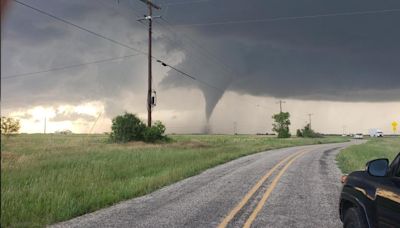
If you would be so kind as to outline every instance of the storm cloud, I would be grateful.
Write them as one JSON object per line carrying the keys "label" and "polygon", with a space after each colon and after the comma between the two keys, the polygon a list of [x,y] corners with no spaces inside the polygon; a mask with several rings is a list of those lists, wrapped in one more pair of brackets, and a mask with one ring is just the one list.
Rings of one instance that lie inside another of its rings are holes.
{"label": "storm cloud", "polygon": [[[155,1],[165,7],[159,12],[172,26],[161,20],[155,24],[154,43],[154,54],[174,66],[195,77],[197,82],[183,77],[179,73],[155,65],[156,85],[165,90],[177,88],[198,88],[203,92],[206,103],[206,118],[209,119],[216,105],[226,91],[252,95],[295,99],[358,102],[400,101],[400,30],[398,24],[400,17],[400,11],[377,12],[381,10],[400,9],[399,1],[377,1],[371,0],[333,1],[325,0],[317,1],[257,0],[246,2],[235,0],[211,0],[194,3],[180,4],[164,1]],[[105,102],[107,114],[111,116],[125,109],[125,98],[141,99],[145,92],[147,68],[145,55],[140,55],[125,60],[26,77],[2,80],[2,106],[9,108],[47,104],[48,105],[63,103],[76,104],[86,101],[97,100]],[[16,74],[43,70],[135,53],[59,22],[17,4],[12,4],[2,27],[2,77]],[[112,0],[65,1],[29,1],[27,3],[141,50],[146,50],[147,39],[145,27],[135,20],[145,12],[142,2],[131,0],[120,0],[119,4]],[[311,15],[321,15],[318,17],[303,17]]]}
{"label": "storm cloud", "polygon": [[[228,5],[223,1],[213,1],[213,3],[199,5],[197,10],[186,15],[191,6],[183,6],[172,13],[170,9],[171,20],[180,25],[176,26],[180,30],[193,33],[205,41],[224,62],[230,66],[234,80],[228,89],[246,94],[261,95],[268,95],[281,98],[289,98],[319,100],[355,101],[398,101],[400,97],[400,44],[400,30],[397,25],[400,15],[400,11],[377,12],[375,11],[400,9],[399,1],[298,1],[294,4],[289,1],[254,1],[246,4],[241,1],[229,1]],[[195,60],[188,58],[180,65],[196,65]],[[311,15],[320,15],[320,17],[303,17]],[[182,17],[187,19],[185,23],[180,22]]]}

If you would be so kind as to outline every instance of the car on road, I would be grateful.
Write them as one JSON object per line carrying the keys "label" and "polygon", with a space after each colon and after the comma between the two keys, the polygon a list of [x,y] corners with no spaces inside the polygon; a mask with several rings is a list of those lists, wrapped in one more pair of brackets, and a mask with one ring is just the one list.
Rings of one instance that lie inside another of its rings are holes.
{"label": "car on road", "polygon": [[354,135],[353,138],[356,139],[363,139],[364,138],[362,133],[358,133]]}
{"label": "car on road", "polygon": [[365,171],[356,171],[348,175],[342,177],[343,188],[340,197],[339,211],[341,220],[344,228],[369,228],[400,227],[400,152],[389,166],[389,160],[385,158],[373,160],[367,163]]}
{"label": "car on road", "polygon": [[370,129],[369,132],[370,137],[383,137],[383,131],[378,129]]}

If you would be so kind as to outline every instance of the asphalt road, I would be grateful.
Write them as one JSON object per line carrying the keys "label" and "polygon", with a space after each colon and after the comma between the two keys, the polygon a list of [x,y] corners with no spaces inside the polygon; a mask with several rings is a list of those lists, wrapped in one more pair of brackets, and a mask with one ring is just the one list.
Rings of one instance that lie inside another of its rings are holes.
{"label": "asphalt road", "polygon": [[268,151],[244,157],[208,170],[200,174],[159,190],[146,196],[126,201],[105,209],[54,225],[54,227],[244,227],[322,227],[326,228],[342,226],[338,216],[338,200],[340,192],[340,178],[341,174],[335,163],[335,157],[339,150],[354,143],[348,143],[305,146]]}

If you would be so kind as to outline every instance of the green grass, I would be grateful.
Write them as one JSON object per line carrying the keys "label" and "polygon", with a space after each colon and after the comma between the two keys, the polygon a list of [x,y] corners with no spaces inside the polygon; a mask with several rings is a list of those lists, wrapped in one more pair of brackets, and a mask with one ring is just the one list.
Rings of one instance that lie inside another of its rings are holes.
{"label": "green grass", "polygon": [[357,170],[363,170],[367,162],[374,159],[381,158],[388,158],[391,162],[400,151],[400,137],[393,137],[391,138],[376,138],[370,139],[367,143],[359,145],[354,145],[343,150],[337,157],[338,164],[343,173],[350,173]]}
{"label": "green grass", "polygon": [[242,156],[269,149],[309,144],[340,142],[346,139],[331,137],[320,139],[279,139],[263,136],[237,136],[217,135],[213,136],[197,135],[185,135],[171,136],[174,142],[166,144],[146,144],[142,143],[112,144],[108,143],[106,135],[93,135],[89,136],[77,135],[64,136],[58,135],[21,135],[1,139],[1,227],[11,227],[42,226],[69,219],[116,203],[123,200],[144,195],[169,184],[197,174],[206,169]]}

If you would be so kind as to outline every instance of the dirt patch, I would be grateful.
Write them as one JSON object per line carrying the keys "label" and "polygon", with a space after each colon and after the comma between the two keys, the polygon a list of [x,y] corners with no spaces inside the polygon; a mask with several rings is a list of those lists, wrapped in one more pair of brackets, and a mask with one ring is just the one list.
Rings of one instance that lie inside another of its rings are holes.
{"label": "dirt patch", "polygon": [[157,144],[147,143],[139,141],[137,142],[130,142],[122,144],[119,144],[124,147],[142,148],[157,148],[164,147],[169,144],[160,143],[162,144]]}
{"label": "dirt patch", "polygon": [[22,156],[11,152],[2,151],[1,154],[1,160],[8,161],[16,161]]}
{"label": "dirt patch", "polygon": [[188,141],[173,143],[172,145],[176,147],[183,148],[207,148],[211,146],[203,142],[195,140],[190,140],[192,141]]}
{"label": "dirt patch", "polygon": [[124,147],[137,148],[162,148],[166,147],[181,148],[206,148],[211,146],[203,142],[195,140],[190,140],[192,141],[175,142],[171,143],[153,143],[155,144],[150,143],[140,142],[141,141],[135,142],[129,142],[124,144],[120,144],[120,146]]}

